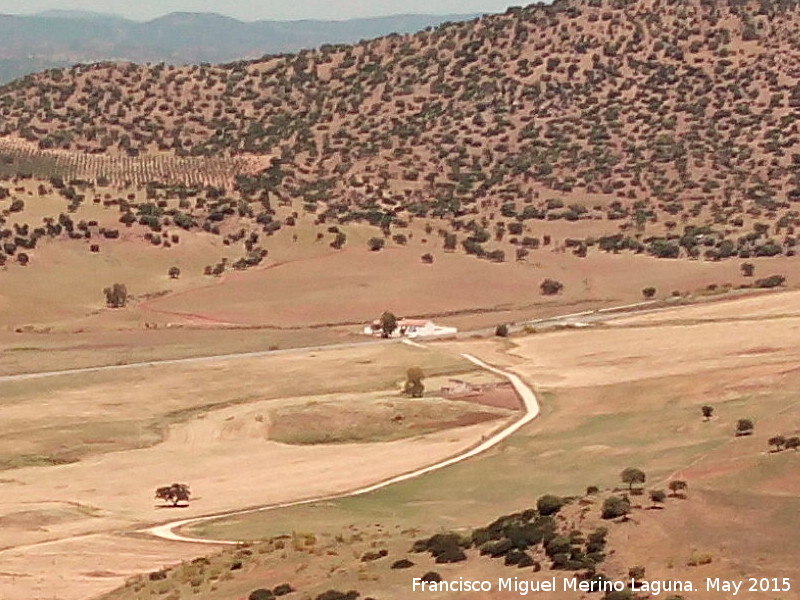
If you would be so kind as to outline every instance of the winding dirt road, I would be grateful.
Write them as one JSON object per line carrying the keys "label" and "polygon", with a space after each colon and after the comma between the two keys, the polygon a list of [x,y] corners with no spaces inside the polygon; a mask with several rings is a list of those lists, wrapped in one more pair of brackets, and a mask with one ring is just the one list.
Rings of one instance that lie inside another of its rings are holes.
{"label": "winding dirt road", "polygon": [[471,449],[458,455],[432,465],[345,493],[265,506],[259,508],[236,511],[176,521],[144,530],[144,532],[164,540],[198,544],[223,545],[238,545],[242,541],[228,540],[211,540],[186,536],[176,532],[181,528],[228,517],[264,512],[366,494],[398,483],[416,478],[459,463],[485,452],[501,443],[524,426],[539,416],[540,408],[537,398],[531,388],[517,375],[494,367],[469,354],[461,354],[464,358],[484,369],[508,379],[522,400],[524,412],[520,418]]}

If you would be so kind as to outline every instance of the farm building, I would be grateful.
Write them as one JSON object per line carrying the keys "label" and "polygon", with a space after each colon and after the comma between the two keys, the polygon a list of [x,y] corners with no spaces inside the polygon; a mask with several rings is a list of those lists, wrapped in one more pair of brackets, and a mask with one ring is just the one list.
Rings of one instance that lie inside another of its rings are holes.
{"label": "farm building", "polygon": [[[411,319],[400,319],[397,323],[397,328],[391,337],[404,337],[411,338],[436,337],[452,336],[458,333],[458,328],[452,327],[440,326],[429,320]],[[363,333],[366,335],[377,336],[381,335],[381,326],[380,321],[376,320],[372,324],[365,327]]]}

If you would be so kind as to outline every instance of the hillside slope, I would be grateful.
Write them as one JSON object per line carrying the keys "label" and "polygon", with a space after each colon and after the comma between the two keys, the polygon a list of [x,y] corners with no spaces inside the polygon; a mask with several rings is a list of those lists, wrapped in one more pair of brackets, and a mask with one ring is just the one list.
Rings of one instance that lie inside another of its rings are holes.
{"label": "hillside slope", "polygon": [[2,88],[3,133],[20,135],[48,147],[100,152],[168,150],[180,154],[211,155],[246,152],[282,153],[286,172],[315,183],[325,197],[342,198],[368,178],[384,194],[400,189],[413,196],[437,197],[440,213],[482,197],[525,197],[536,183],[552,189],[613,193],[627,197],[755,199],[763,202],[799,199],[797,110],[800,105],[800,13],[796,3],[744,3],[572,0],[549,7],[538,5],[406,37],[394,36],[360,44],[219,67],[168,68],[110,64],[44,73]]}
{"label": "hillside slope", "polygon": [[[317,228],[315,247],[328,235],[333,249],[341,249],[352,231],[336,227],[365,223],[381,229],[385,239],[357,235],[376,254],[386,245],[417,247],[414,263],[438,260],[431,250],[460,251],[499,263],[514,259],[533,268],[559,268],[544,295],[558,295],[564,282],[575,301],[609,291],[591,278],[609,272],[617,300],[708,287],[777,287],[794,278],[800,194],[800,10],[797,1],[712,3],[704,0],[566,0],[551,6],[536,5],[420,33],[218,66],[170,67],[111,63],[45,72],[0,88],[0,174],[18,184],[0,191],[13,218],[4,218],[2,262],[37,263],[37,257],[14,255],[18,248],[33,249],[41,236],[91,239],[51,224],[72,221],[56,212],[31,217],[27,212],[59,188],[57,202],[89,223],[86,199],[122,212],[118,220],[149,245],[172,247],[161,231],[172,226],[226,236],[225,244],[243,245],[245,257],[232,268],[256,266],[274,244],[253,256],[254,240],[307,219]],[[677,265],[667,278],[654,277],[653,263],[621,264],[605,254],[636,253],[670,260],[772,259],[767,272],[754,263],[734,265],[710,271],[711,265]],[[21,176],[51,179],[50,185],[19,185]],[[107,186],[139,188],[116,199]],[[229,268],[224,261],[203,271],[219,276]],[[116,216],[97,225],[116,230]],[[146,183],[169,175],[168,186]],[[617,284],[624,279],[628,288],[621,296]],[[257,166],[225,169],[224,164]]]}

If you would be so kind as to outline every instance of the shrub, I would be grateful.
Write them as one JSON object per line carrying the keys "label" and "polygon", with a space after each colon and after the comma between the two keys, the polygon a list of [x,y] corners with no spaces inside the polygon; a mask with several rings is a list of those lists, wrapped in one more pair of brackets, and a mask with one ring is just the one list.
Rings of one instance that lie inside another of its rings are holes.
{"label": "shrub", "polygon": [[257,589],[251,592],[248,597],[248,600],[274,600],[275,596],[273,592],[267,589],[261,588],[262,589]]}
{"label": "shrub", "polygon": [[613,591],[607,592],[603,598],[606,600],[631,600],[634,598],[633,591],[626,589],[619,591]]}
{"label": "shrub", "polygon": [[773,275],[766,278],[760,279],[755,281],[755,287],[765,289],[769,289],[779,287],[785,283],[786,279],[783,275]]}
{"label": "shrub", "polygon": [[509,328],[507,324],[500,324],[496,326],[495,331],[495,335],[499,337],[507,337],[509,334]]}
{"label": "shrub", "polygon": [[421,577],[421,581],[430,583],[441,582],[442,578],[440,574],[434,571],[432,571],[427,573]]}
{"label": "shrub", "polygon": [[512,549],[506,554],[504,562],[505,566],[517,566],[521,568],[531,566],[533,565],[533,559],[529,554],[522,550],[518,549]]}
{"label": "shrub", "polygon": [[[338,232],[334,240],[330,245],[333,249],[339,249],[343,248],[347,240],[346,234],[342,232]],[[377,237],[372,239],[378,239]]]}
{"label": "shrub", "polygon": [[375,252],[379,251],[384,248],[385,244],[385,240],[377,237],[372,237],[368,242],[368,246],[369,250]]}
{"label": "shrub", "polygon": [[642,290],[642,294],[644,298],[648,300],[652,299],[655,295],[657,290],[653,287],[647,287]]}
{"label": "shrub", "polygon": [[586,491],[586,495],[594,495],[598,493],[599,493],[599,487],[597,486],[588,486]]}
{"label": "shrub", "polygon": [[361,596],[357,591],[353,590],[349,591],[345,593],[334,590],[330,590],[317,596],[314,600],[355,600]]}
{"label": "shrub", "polygon": [[364,553],[361,558],[361,562],[370,562],[378,560],[387,556],[389,551],[383,549],[377,552],[372,551]]}
{"label": "shrub", "polygon": [[544,495],[537,500],[537,509],[540,514],[544,516],[552,515],[560,511],[564,504],[563,498],[553,495]]}
{"label": "shrub", "polygon": [[295,591],[293,587],[289,584],[285,583],[275,587],[273,590],[273,594],[277,597],[287,595]]}
{"label": "shrub", "polygon": [[421,259],[424,264],[433,264],[435,259],[433,255],[429,253],[425,253],[427,254],[422,255]]}
{"label": "shrub", "polygon": [[603,519],[612,519],[624,516],[630,512],[631,506],[630,502],[627,498],[618,496],[609,496],[604,502],[601,515]]}
{"label": "shrub", "polygon": [[480,548],[481,555],[487,555],[493,558],[503,556],[511,550],[513,546],[512,542],[506,538],[493,541],[489,541],[483,544]]}
{"label": "shrub", "polygon": [[548,556],[552,558],[560,554],[564,554],[569,555],[572,549],[572,543],[569,537],[559,535],[548,542],[545,547],[545,550]]}
{"label": "shrub", "polygon": [[455,563],[464,561],[468,558],[461,548],[456,546],[448,548],[436,555],[435,562],[441,564]]}
{"label": "shrub", "polygon": [[156,571],[149,573],[148,578],[151,581],[156,581],[165,580],[167,577],[167,571],[163,570],[159,570],[161,571]]}
{"label": "shrub", "polygon": [[413,562],[407,559],[401,559],[396,561],[391,565],[390,569],[405,569],[410,568],[414,566]]}
{"label": "shrub", "polygon": [[555,295],[559,294],[563,290],[564,286],[561,282],[551,279],[545,279],[540,285],[541,295]]}
{"label": "shrub", "polygon": [[714,561],[710,554],[700,553],[693,553],[687,562],[687,566],[692,566],[692,567],[705,565],[710,564]]}

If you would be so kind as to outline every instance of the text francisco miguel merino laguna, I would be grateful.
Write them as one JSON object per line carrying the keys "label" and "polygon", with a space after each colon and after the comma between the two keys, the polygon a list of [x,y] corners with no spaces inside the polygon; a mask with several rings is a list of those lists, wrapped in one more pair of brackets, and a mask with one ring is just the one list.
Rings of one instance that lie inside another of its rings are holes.
{"label": "text francisco miguel merino laguna", "polygon": [[[495,581],[466,580],[462,578],[451,581],[424,581],[419,578],[412,579],[412,592],[478,592],[507,591],[516,593],[521,596],[543,592],[569,591],[584,592],[608,592],[625,590],[628,586],[628,582],[605,580],[584,580],[576,578],[564,578],[559,581],[556,577],[543,580],[527,580],[515,578],[499,578]],[[690,581],[651,581],[631,582],[640,591],[650,592],[654,597],[665,592],[690,592],[698,590]],[[706,588],[710,591],[730,591],[737,594],[741,585],[709,579]]]}

